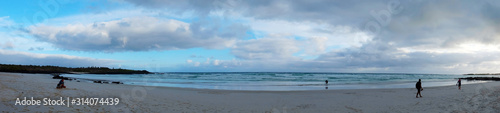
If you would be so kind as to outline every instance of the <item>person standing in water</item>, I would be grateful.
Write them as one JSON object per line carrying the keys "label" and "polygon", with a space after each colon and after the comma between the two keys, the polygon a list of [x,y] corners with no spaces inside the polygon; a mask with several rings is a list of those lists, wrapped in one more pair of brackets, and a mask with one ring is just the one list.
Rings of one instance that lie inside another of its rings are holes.
{"label": "person standing in water", "polygon": [[418,91],[416,95],[416,98],[420,98],[417,96],[421,95],[419,96],[422,97],[421,92],[423,89],[421,85],[421,79],[418,79],[420,80],[416,83],[416,87]]}
{"label": "person standing in water", "polygon": [[460,77],[457,83],[459,90],[461,90],[461,80]]}

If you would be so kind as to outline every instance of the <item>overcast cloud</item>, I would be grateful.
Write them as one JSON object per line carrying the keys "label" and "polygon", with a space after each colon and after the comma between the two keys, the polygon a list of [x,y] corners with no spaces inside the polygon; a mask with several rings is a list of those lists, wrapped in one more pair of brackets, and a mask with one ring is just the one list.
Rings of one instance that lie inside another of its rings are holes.
{"label": "overcast cloud", "polygon": [[[305,71],[348,72],[419,72],[442,73],[483,72],[494,72],[499,65],[500,41],[500,2],[492,0],[470,1],[445,0],[441,1],[413,0],[409,1],[389,0],[350,1],[334,0],[189,0],[182,1],[170,0],[125,0],[116,2],[128,4],[136,8],[129,11],[123,9],[119,11],[106,11],[93,14],[82,14],[70,17],[53,18],[47,23],[41,23],[28,27],[29,32],[37,41],[51,44],[56,48],[73,51],[86,52],[103,52],[107,53],[185,50],[196,48],[201,48],[213,50],[228,50],[233,59],[224,59],[205,57],[209,59],[197,60],[190,57],[182,60],[186,63],[176,65],[182,67],[181,71],[190,70],[226,71]],[[0,46],[4,49],[16,48],[16,43],[2,42]],[[77,17],[90,17],[82,22],[72,22]],[[110,19],[102,19],[109,15]],[[132,16],[127,16],[127,11]]]}
{"label": "overcast cloud", "polygon": [[[288,62],[278,67],[285,68],[280,71],[295,70],[315,69],[317,71],[356,71],[379,72],[443,72],[447,73],[475,71],[488,71],[488,69],[496,69],[499,59],[496,54],[500,52],[498,44],[500,40],[499,29],[500,23],[499,2],[493,1],[396,1],[402,10],[396,14],[389,15],[390,23],[385,26],[369,13],[373,11],[387,10],[387,4],[395,3],[391,1],[370,1],[366,2],[346,1],[291,1],[268,0],[264,1],[231,1],[243,6],[230,9],[225,9],[217,7],[207,6],[202,9],[192,8],[192,10],[208,10],[213,11],[226,10],[230,13],[240,11],[244,16],[263,20],[282,20],[292,22],[301,22],[305,21],[334,26],[342,25],[364,30],[367,21],[376,21],[381,27],[380,32],[371,35],[371,40],[364,42],[359,46],[353,46],[338,50],[332,50],[319,56],[312,60],[297,60],[293,54],[303,50],[308,49],[293,39],[287,39],[277,40],[267,39],[245,40],[238,44],[231,52],[240,59],[281,60]],[[162,8],[158,5],[138,4],[140,6]],[[251,62],[260,65],[270,64],[263,62]],[[316,46],[316,48],[327,48],[331,46]],[[216,5],[221,1],[213,1],[212,5]],[[339,37],[326,37],[326,40]],[[191,6],[197,8],[198,3]]]}
{"label": "overcast cloud", "polygon": [[30,33],[42,41],[49,42],[60,48],[64,49],[80,51],[102,51],[106,52],[129,51],[169,50],[186,49],[198,47],[211,48],[220,48],[227,47],[243,36],[247,30],[246,26],[239,24],[233,24],[226,26],[219,26],[207,27],[203,26],[203,23],[192,23],[190,24],[175,20],[166,20],[153,17],[136,17],[134,18],[126,18],[119,20],[103,22],[97,22],[93,24],[70,24],[66,26],[58,26],[38,25],[32,27]]}

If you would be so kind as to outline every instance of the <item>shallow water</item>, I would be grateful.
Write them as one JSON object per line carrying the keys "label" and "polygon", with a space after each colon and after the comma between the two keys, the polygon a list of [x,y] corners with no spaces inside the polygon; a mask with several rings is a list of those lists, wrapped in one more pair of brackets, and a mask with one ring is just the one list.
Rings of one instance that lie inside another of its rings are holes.
{"label": "shallow water", "polygon": [[[141,74],[127,75],[107,75],[85,74],[65,74],[61,76],[76,78],[97,80],[120,81],[125,84],[151,86],[179,87],[184,88],[214,89],[233,90],[247,90],[270,91],[314,90],[335,89],[368,89],[391,88],[414,88],[418,79],[422,79],[422,86],[426,87],[447,86],[456,84],[457,78],[474,76],[478,77],[479,75],[438,74],[415,74],[393,73],[312,73],[264,72],[241,72],[219,73],[208,72],[206,73],[179,73],[174,73]],[[479,81],[469,81],[463,80],[461,84],[482,83]],[[325,80],[329,81],[328,85],[325,84]],[[491,75],[480,75],[483,76],[493,76]]]}

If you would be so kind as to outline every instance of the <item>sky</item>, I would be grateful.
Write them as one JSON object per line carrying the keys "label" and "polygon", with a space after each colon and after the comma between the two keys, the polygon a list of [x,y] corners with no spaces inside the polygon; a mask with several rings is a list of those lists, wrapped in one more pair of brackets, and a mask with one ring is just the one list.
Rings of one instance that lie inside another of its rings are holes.
{"label": "sky", "polygon": [[496,73],[500,67],[500,0],[480,0],[476,1],[464,0],[348,0],[174,0],[17,0],[15,1],[0,1],[0,64],[47,65],[74,67],[82,67],[97,66],[143,70],[155,72],[344,72],[367,73]]}

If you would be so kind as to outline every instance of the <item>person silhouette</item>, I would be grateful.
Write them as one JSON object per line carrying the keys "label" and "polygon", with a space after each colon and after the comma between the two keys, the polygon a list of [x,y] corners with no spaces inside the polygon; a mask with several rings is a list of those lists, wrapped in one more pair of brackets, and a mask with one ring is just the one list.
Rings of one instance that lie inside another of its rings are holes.
{"label": "person silhouette", "polygon": [[459,77],[459,80],[457,81],[457,85],[458,87],[460,91],[461,89],[461,79]]}
{"label": "person silhouette", "polygon": [[325,89],[328,89],[328,80],[325,80],[325,86],[326,84]]}
{"label": "person silhouette", "polygon": [[423,89],[421,85],[421,79],[418,79],[420,80],[416,83],[416,87],[418,91],[416,95],[416,98],[420,98],[417,96],[421,95],[419,96],[422,97],[421,92]]}

